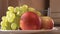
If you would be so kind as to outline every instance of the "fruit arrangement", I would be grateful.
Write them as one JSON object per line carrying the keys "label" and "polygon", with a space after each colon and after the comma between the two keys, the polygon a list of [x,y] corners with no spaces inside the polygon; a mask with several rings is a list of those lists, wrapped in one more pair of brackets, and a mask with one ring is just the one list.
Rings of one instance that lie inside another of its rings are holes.
{"label": "fruit arrangement", "polygon": [[29,5],[21,5],[23,6],[16,7],[10,6],[8,7],[8,11],[6,11],[6,16],[2,16],[1,27],[2,30],[35,30],[48,29],[52,29],[54,26],[54,22],[52,18],[47,16],[42,16],[42,14],[40,12],[33,8],[28,6]]}

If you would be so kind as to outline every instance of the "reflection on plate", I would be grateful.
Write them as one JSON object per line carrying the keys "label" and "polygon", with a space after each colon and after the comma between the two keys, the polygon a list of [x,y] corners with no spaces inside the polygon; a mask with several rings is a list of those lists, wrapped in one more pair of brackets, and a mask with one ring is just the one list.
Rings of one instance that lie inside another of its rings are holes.
{"label": "reflection on plate", "polygon": [[0,30],[0,34],[16,34],[19,33],[17,34],[24,33],[35,33],[46,32],[51,32],[52,30],[56,30],[58,29],[54,27],[53,29],[49,30]]}

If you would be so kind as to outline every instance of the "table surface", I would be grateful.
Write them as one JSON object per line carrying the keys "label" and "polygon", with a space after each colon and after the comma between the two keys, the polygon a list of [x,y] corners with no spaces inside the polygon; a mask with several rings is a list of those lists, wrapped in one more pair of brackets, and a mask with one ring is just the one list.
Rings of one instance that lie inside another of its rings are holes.
{"label": "table surface", "polygon": [[60,27],[56,27],[56,29],[51,31],[47,32],[35,33],[33,34],[60,34]]}
{"label": "table surface", "polygon": [[[31,34],[60,34],[60,27],[55,27],[55,29],[51,31],[46,32],[42,32],[34,33],[28,33]],[[1,33],[0,31],[0,34],[8,34],[8,33]],[[9,34],[12,34],[10,32]],[[19,34],[18,32],[17,34]]]}

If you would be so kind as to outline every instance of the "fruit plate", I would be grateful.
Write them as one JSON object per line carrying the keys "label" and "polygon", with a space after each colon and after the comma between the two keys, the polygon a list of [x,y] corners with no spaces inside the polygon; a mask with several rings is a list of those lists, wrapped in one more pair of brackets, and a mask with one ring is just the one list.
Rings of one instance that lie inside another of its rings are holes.
{"label": "fruit plate", "polygon": [[0,30],[0,34],[25,34],[36,33],[40,33],[47,32],[51,32],[53,30],[58,30],[54,27],[53,29],[49,30]]}

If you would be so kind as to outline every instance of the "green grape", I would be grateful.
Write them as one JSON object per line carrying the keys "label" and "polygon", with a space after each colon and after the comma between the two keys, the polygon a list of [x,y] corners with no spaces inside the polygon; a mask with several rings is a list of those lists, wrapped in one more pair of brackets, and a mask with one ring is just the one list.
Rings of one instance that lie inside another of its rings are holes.
{"label": "green grape", "polygon": [[27,11],[28,10],[28,6],[26,5],[22,5],[24,6],[20,6],[20,11]]}
{"label": "green grape", "polygon": [[1,21],[1,29],[4,30],[11,30],[11,27],[9,22],[7,22]]}
{"label": "green grape", "polygon": [[18,27],[16,23],[12,23],[11,25],[11,29],[14,30],[16,30]]}
{"label": "green grape", "polygon": [[7,30],[11,30],[11,24],[9,23],[7,27],[6,25],[6,28]]}
{"label": "green grape", "polygon": [[24,6],[20,6],[20,11],[27,11],[28,10],[28,6],[26,5],[22,5]]}
{"label": "green grape", "polygon": [[9,11],[14,12],[14,7],[13,6],[9,6],[8,9]]}
{"label": "green grape", "polygon": [[4,17],[3,15],[2,20],[2,21],[7,22],[8,21],[5,15]]}
{"label": "green grape", "polygon": [[[10,26],[9,27],[10,23],[8,21],[6,16],[3,16],[2,18],[1,25],[1,29],[4,30],[8,30]],[[7,29],[7,27],[8,27],[8,28]],[[10,27],[10,29],[11,29],[11,28]]]}
{"label": "green grape", "polygon": [[36,14],[39,16],[43,15],[38,11],[36,11]]}
{"label": "green grape", "polygon": [[7,30],[5,26],[0,28],[2,29],[0,30]]}
{"label": "green grape", "polygon": [[25,11],[20,11],[22,12],[18,11],[17,14],[19,16],[21,16],[24,12]]}
{"label": "green grape", "polygon": [[28,11],[23,10],[23,9],[24,8],[20,9],[21,10],[17,12],[17,15],[20,16],[24,13]]}
{"label": "green grape", "polygon": [[22,5],[24,6],[20,6],[20,9],[17,13],[18,16],[20,16],[24,13],[27,12],[28,8],[28,6],[26,5]]}
{"label": "green grape", "polygon": [[1,21],[1,26],[7,26],[7,22]]}
{"label": "green grape", "polygon": [[28,5],[22,5],[23,7],[28,8]]}
{"label": "green grape", "polygon": [[19,22],[20,20],[20,16],[16,16],[15,20],[13,21],[16,22],[14,21]]}
{"label": "green grape", "polygon": [[7,18],[5,17],[7,16],[4,16],[2,17],[1,26],[7,26],[8,22]]}
{"label": "green grape", "polygon": [[7,14],[7,18],[8,22],[12,23],[14,21],[15,17],[16,17],[14,13],[8,11]]}
{"label": "green grape", "polygon": [[21,9],[19,7],[15,7],[14,10],[15,14],[16,13]]}
{"label": "green grape", "polygon": [[18,27],[19,28],[20,16],[15,15],[17,16],[16,17],[14,21],[12,22],[15,23],[16,23]]}
{"label": "green grape", "polygon": [[19,10],[16,15],[20,16],[21,14],[21,12]]}
{"label": "green grape", "polygon": [[6,11],[6,15],[12,12],[10,12],[10,11]]}
{"label": "green grape", "polygon": [[39,16],[41,16],[41,13],[35,9],[31,7],[29,8],[28,9],[28,10],[35,13]]}
{"label": "green grape", "polygon": [[1,21],[1,26],[8,26],[10,23],[9,22]]}
{"label": "green grape", "polygon": [[27,11],[28,9],[28,5],[24,5],[22,6],[24,11]]}
{"label": "green grape", "polygon": [[30,8],[29,6],[28,11],[35,11],[35,9],[31,7]]}
{"label": "green grape", "polygon": [[4,30],[11,30],[11,28],[9,27],[2,26],[1,29]]}
{"label": "green grape", "polygon": [[20,17],[18,16],[17,15],[14,21],[14,24],[15,22],[18,26],[19,29],[19,27]]}

